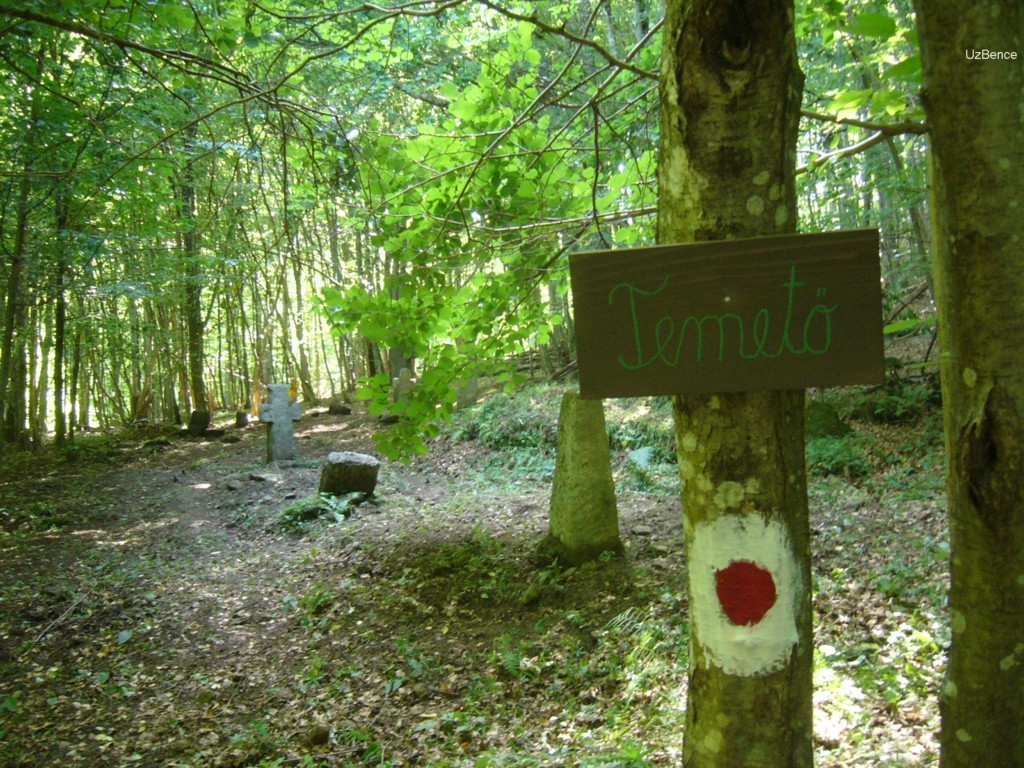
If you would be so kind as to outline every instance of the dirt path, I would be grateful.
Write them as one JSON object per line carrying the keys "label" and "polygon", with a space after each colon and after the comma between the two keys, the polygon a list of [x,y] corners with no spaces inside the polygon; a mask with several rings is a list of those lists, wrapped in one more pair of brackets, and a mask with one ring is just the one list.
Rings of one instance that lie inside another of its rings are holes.
{"label": "dirt path", "polygon": [[[306,419],[297,434],[301,458],[281,465],[264,466],[262,434],[252,427],[239,443],[174,439],[167,445],[144,447],[143,435],[123,446],[114,467],[54,467],[36,480],[8,481],[7,495],[33,495],[41,508],[62,507],[67,519],[88,521],[5,542],[0,657],[4,672],[0,698],[8,708],[0,754],[10,766],[77,765],[249,765],[273,755],[316,747],[327,761],[405,736],[378,727],[392,695],[405,708],[408,697],[448,704],[465,682],[454,663],[466,642],[474,652],[516,627],[523,611],[519,597],[533,586],[532,546],[545,532],[547,495],[545,486],[508,493],[475,485],[466,473],[466,456],[447,454],[409,466],[386,463],[375,505],[362,506],[350,520],[309,537],[282,532],[275,520],[290,502],[315,494],[320,464],[330,449],[372,451],[372,418],[320,416]],[[410,663],[410,646],[435,643],[439,667],[408,688],[405,679],[427,662]],[[613,590],[606,615],[621,607]],[[645,539],[654,531],[649,520],[640,530]]]}
{"label": "dirt path", "polygon": [[[172,440],[157,446],[148,432],[118,439],[105,457],[68,465],[37,465],[0,480],[0,509],[15,503],[59,524],[44,533],[7,535],[0,546],[0,763],[17,768],[49,766],[176,766],[193,768],[374,765],[578,765],[590,754],[594,765],[678,765],[687,650],[685,576],[677,499],[650,494],[620,493],[620,527],[627,545],[626,559],[568,571],[536,564],[535,547],[546,532],[550,479],[502,474],[500,457],[470,443],[445,443],[411,466],[385,462],[375,503],[363,505],[345,522],[324,521],[295,532],[282,531],[279,514],[292,502],[315,494],[321,464],[330,450],[372,451],[373,418],[306,415],[298,429],[299,460],[267,467],[261,428],[246,429],[240,442]],[[850,705],[861,707],[870,738],[917,749],[924,766],[933,746],[934,711],[923,699],[909,703],[839,696],[858,678],[859,659],[889,659],[910,665],[909,650],[885,651],[886,638],[920,631],[921,624],[862,577],[882,556],[857,543],[916,529],[938,537],[932,504],[892,510],[847,485],[815,500],[816,579],[827,585],[817,597],[819,643],[837,655],[837,688],[829,686],[819,764],[858,765],[844,743]]]}

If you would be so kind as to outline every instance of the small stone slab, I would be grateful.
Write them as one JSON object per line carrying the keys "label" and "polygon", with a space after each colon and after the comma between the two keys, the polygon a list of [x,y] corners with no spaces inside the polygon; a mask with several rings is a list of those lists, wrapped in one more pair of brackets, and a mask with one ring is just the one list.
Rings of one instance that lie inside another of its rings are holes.
{"label": "small stone slab", "polygon": [[319,492],[339,496],[355,492],[372,494],[376,486],[380,463],[375,457],[364,454],[346,451],[330,453],[321,474]]}

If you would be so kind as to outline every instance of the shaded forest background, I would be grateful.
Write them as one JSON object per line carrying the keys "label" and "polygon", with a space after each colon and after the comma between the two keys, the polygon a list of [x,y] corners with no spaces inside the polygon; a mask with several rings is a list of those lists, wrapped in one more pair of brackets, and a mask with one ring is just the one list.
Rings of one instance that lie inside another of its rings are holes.
{"label": "shaded forest background", "polygon": [[[454,406],[457,385],[483,375],[513,386],[528,369],[556,379],[572,374],[574,350],[567,263],[568,251],[653,243],[661,7],[651,0],[574,0],[558,3],[418,0],[390,7],[358,3],[167,2],[30,4],[0,10],[0,137],[0,263],[2,444],[36,450],[51,433],[59,446],[84,430],[139,422],[187,423],[193,411],[257,410],[266,382],[294,380],[305,403],[350,392],[380,414],[389,404],[391,381],[406,366],[420,377],[397,426],[378,437],[378,448],[391,457],[421,451]],[[919,97],[921,66],[909,2],[797,3],[798,37],[805,87],[798,170],[800,231],[877,226],[881,233],[887,334],[923,333],[923,340],[900,364],[930,370],[931,332],[925,130]]]}

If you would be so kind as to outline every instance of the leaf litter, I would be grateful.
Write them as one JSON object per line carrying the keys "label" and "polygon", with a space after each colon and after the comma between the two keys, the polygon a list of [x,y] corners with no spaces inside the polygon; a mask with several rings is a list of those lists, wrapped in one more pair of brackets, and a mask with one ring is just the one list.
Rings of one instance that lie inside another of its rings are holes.
{"label": "leaf litter", "polygon": [[[189,767],[403,765],[681,765],[688,651],[685,575],[678,498],[652,493],[622,492],[618,503],[627,556],[575,569],[538,562],[535,548],[546,532],[550,476],[510,475],[498,483],[480,468],[494,465],[495,453],[473,442],[437,441],[430,454],[407,466],[385,463],[375,502],[358,506],[347,519],[312,522],[298,533],[281,529],[277,516],[291,503],[316,491],[320,461],[332,450],[372,451],[373,418],[320,415],[299,433],[300,460],[268,468],[262,464],[262,434],[254,427],[236,444],[174,439],[157,451],[127,437],[114,462],[38,465],[34,473],[6,473],[0,487],[0,508],[29,504],[62,512],[62,523],[42,530],[7,529],[0,541],[6,565],[0,583],[0,761],[15,768],[55,765],[129,765]],[[942,609],[946,587],[944,511],[938,493],[900,494],[899,466],[882,466],[867,485],[829,476],[811,484],[816,623],[816,748],[818,765],[936,765],[938,716],[934,695],[941,677],[948,634]],[[874,427],[875,439],[894,455],[913,427]]]}

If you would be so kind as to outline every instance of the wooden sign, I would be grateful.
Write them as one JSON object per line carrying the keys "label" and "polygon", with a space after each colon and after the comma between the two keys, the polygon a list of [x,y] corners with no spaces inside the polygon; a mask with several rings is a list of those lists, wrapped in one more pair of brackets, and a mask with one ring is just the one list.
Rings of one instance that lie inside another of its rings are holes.
{"label": "wooden sign", "polygon": [[878,234],[874,229],[817,234],[791,235],[571,254],[570,264],[581,395],[588,398],[805,388],[849,384],[880,383],[884,378],[881,293]]}

